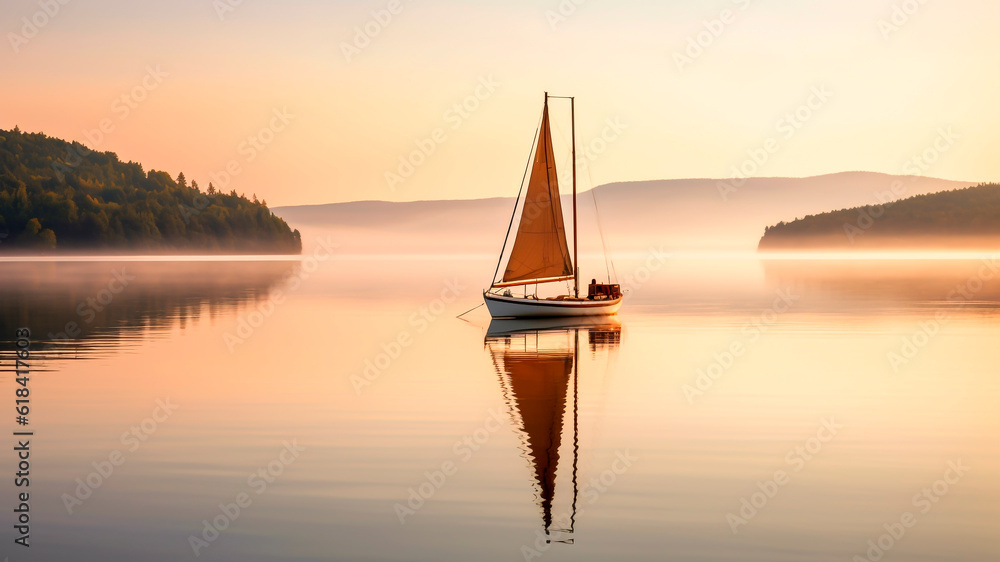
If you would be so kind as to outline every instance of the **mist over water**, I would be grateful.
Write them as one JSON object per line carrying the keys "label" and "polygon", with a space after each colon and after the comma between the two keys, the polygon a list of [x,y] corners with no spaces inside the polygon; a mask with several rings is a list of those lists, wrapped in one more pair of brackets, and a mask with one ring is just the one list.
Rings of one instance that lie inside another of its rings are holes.
{"label": "mist over water", "polygon": [[[749,253],[716,254],[631,252],[613,263],[628,297],[618,319],[594,324],[493,325],[482,307],[458,320],[454,316],[479,304],[497,258],[483,254],[427,256],[337,255],[323,260],[307,245],[301,262],[267,261],[135,262],[4,262],[0,299],[4,365],[11,365],[13,329],[30,326],[41,367],[32,380],[32,555],[39,560],[196,559],[213,560],[523,560],[537,552],[542,560],[868,560],[871,539],[887,559],[981,561],[999,557],[994,525],[1000,516],[999,383],[994,369],[1000,291],[998,262],[989,255],[952,259],[845,259],[833,255],[766,260]],[[584,279],[606,274],[601,256],[587,254],[581,261]],[[96,475],[116,450],[125,460],[108,475]],[[881,539],[909,511],[916,524]],[[81,329],[75,337],[60,337],[72,321]],[[241,492],[251,501],[231,517]],[[4,385],[13,388],[13,373],[3,372]],[[15,497],[10,478],[1,494]]]}

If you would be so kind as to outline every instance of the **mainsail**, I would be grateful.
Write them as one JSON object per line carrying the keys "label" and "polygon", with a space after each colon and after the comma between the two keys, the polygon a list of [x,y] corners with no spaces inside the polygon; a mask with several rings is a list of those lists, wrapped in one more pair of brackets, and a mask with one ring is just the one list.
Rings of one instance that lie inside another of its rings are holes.
{"label": "mainsail", "polygon": [[510,256],[500,285],[529,281],[553,281],[573,278],[574,272],[567,241],[561,205],[549,123],[547,103],[544,109],[532,167],[519,224]]}

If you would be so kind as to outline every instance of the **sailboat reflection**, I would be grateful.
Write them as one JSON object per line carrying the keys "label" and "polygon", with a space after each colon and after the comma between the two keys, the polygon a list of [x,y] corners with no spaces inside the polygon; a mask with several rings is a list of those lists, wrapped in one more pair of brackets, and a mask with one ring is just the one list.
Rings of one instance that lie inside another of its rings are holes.
{"label": "sailboat reflection", "polygon": [[[578,411],[581,336],[585,334],[590,350],[588,361],[602,360],[621,343],[621,325],[615,317],[534,319],[501,319],[491,321],[484,343],[492,358],[512,421],[520,436],[522,453],[528,463],[537,503],[541,511],[542,526],[548,541],[572,544],[577,512],[578,487],[577,474],[579,452]],[[557,507],[556,496],[557,482],[560,490],[571,487],[572,495],[568,505]],[[571,452],[572,465],[558,472],[561,453]],[[563,433],[572,429],[572,440],[563,440]],[[571,419],[566,419],[568,405],[571,405]]]}

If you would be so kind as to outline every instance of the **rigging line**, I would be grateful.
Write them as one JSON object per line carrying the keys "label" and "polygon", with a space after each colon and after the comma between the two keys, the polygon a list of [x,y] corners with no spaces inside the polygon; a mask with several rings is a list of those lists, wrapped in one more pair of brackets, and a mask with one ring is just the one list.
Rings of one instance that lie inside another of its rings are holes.
{"label": "rigging line", "polygon": [[481,303],[475,307],[464,312],[457,316],[456,317],[456,318],[460,318],[465,315],[477,309],[485,304],[485,302]]}
{"label": "rigging line", "polygon": [[533,159],[532,157],[536,149],[536,141],[541,124],[541,121],[544,116],[545,110],[540,118],[538,126],[536,126],[536,131],[531,143],[531,149],[529,152],[529,156],[525,170],[516,200],[514,210],[512,214],[498,262],[493,278],[491,282],[491,288],[495,281],[502,261],[513,223],[524,187],[525,180],[527,177],[528,171],[531,167]]}
{"label": "rigging line", "polygon": [[[605,257],[606,272],[608,276],[609,282],[617,281],[617,273],[606,242],[603,232],[603,227],[600,218],[598,205],[596,199],[596,187],[592,179],[589,161],[586,166],[587,176],[595,209],[595,215]],[[552,124],[550,119],[551,126],[554,126],[561,139],[568,144],[572,144],[563,130],[559,127],[557,123]],[[573,162],[574,167],[578,165],[578,162]],[[581,160],[586,158],[586,156],[576,159]],[[570,156],[569,160],[573,160]]]}
{"label": "rigging line", "polygon": [[611,272],[614,271],[614,280],[617,281],[617,274],[614,267],[613,260],[610,256],[603,232],[602,223],[600,218],[599,209],[596,198],[596,188],[592,179],[589,163],[587,169],[588,181],[591,187],[590,190],[594,205],[597,225],[602,244],[602,248],[605,254],[606,270],[610,282],[612,281]]}
{"label": "rigging line", "polygon": [[[550,128],[553,126],[560,139],[572,152],[572,143],[569,138],[569,137],[559,126],[557,122],[553,122],[550,118]],[[562,165],[567,167],[576,165],[570,153],[564,156]]]}
{"label": "rigging line", "polygon": [[[572,158],[573,144],[559,126],[557,122],[552,120],[550,112],[548,121],[550,134],[548,139],[549,147],[553,150],[553,159],[558,160],[558,157],[554,153],[554,144],[551,136],[551,132],[554,127],[558,135],[569,147],[571,152],[567,159],[570,161],[574,170],[576,165]],[[554,221],[558,220],[563,222],[563,231],[565,239],[565,211],[562,210],[562,195],[559,189],[559,178],[557,162],[553,160],[552,165],[557,185],[556,194],[556,198],[559,202],[560,212],[557,218],[554,206],[550,206],[552,216]],[[571,259],[572,271],[574,278],[574,287],[576,286],[577,270],[580,265]],[[578,241],[576,232],[574,229],[574,258],[576,255]],[[573,98],[562,96],[549,96],[550,98],[569,99]],[[575,205],[575,200],[571,199],[571,203]],[[551,188],[549,191],[551,201]]]}
{"label": "rigging line", "polygon": [[[568,135],[562,129],[557,122],[555,122],[550,119],[550,128],[554,128],[559,140],[560,140],[568,147],[572,148],[572,143]],[[570,154],[566,154],[563,160],[565,165],[569,165],[566,163],[572,160],[572,156]]]}

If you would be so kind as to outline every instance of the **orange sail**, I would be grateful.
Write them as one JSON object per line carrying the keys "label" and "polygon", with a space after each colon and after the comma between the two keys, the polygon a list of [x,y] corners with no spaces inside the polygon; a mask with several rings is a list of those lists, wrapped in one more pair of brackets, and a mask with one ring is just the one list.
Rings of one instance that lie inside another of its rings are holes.
{"label": "orange sail", "polygon": [[550,130],[547,104],[544,110],[532,168],[519,224],[511,253],[500,285],[537,280],[552,281],[573,278],[574,273],[566,237]]}

